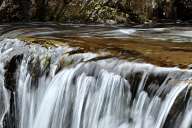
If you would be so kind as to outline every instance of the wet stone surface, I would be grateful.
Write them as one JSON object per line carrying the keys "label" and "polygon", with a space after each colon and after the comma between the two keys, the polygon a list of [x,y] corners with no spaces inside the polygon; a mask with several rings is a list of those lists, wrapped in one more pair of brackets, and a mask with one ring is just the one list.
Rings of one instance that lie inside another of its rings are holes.
{"label": "wet stone surface", "polygon": [[67,44],[72,47],[77,47],[81,50],[77,50],[76,53],[89,52],[93,52],[97,53],[102,54],[107,57],[115,57],[128,60],[128,61],[145,62],[154,64],[159,66],[168,67],[173,67],[188,68],[189,66],[192,62],[192,57],[191,59],[192,53],[192,44],[185,43],[179,44],[181,43],[166,42],[166,43],[162,41],[142,40],[121,39],[107,38],[87,37],[66,37],[62,39],[53,39],[39,38],[29,37],[25,37],[21,39],[23,40],[30,43],[39,43],[46,47],[53,46],[53,47],[58,45]]}

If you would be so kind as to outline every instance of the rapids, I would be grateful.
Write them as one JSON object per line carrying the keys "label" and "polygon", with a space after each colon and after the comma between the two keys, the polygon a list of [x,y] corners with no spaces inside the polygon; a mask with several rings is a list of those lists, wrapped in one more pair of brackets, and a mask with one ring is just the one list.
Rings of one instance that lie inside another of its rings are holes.
{"label": "rapids", "polygon": [[71,47],[67,45],[63,45],[59,47],[52,47],[46,48],[38,44],[29,44],[23,41],[16,39],[3,39],[0,43],[0,128],[192,128],[192,94],[191,90],[192,86],[192,70],[175,68],[165,68],[143,63],[130,62],[116,58],[102,59],[95,60],[93,59],[101,55],[90,52],[84,53],[77,53],[69,54],[79,49],[76,47]]}

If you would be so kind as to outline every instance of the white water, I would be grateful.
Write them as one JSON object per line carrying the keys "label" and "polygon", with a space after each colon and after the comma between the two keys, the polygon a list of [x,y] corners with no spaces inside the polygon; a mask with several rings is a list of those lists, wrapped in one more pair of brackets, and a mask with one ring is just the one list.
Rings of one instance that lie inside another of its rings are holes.
{"label": "white water", "polygon": [[[162,128],[166,126],[170,128],[190,128],[192,124],[192,120],[191,96],[186,96],[187,90],[189,91],[191,87],[189,81],[192,77],[192,71],[188,70],[182,70],[175,68],[162,68],[147,64],[132,63],[116,59],[99,60],[95,62],[87,61],[100,55],[91,53],[68,55],[68,52],[77,49],[66,46],[55,48],[48,49],[44,48],[39,45],[25,45],[25,43],[18,40],[6,39],[0,42],[0,99],[0,127],[4,128],[7,122],[3,122],[5,114],[10,112],[10,90],[6,89],[4,83],[5,80],[4,75],[5,70],[3,68],[7,62],[9,62],[13,56],[23,53],[24,56],[16,74],[16,88],[15,93],[16,110],[15,110],[17,120],[15,125],[19,128]],[[175,112],[179,112],[180,115],[171,114],[174,104],[180,102],[179,98],[188,103],[183,106],[184,110],[176,109]],[[163,83],[149,77],[153,74],[155,76],[165,76]],[[40,73],[39,77],[35,77],[36,68]],[[141,73],[140,80],[137,79],[136,73]],[[182,123],[178,126],[174,125],[177,121]],[[62,65],[60,61],[64,61],[67,65]],[[48,58],[50,58],[50,64],[47,64]],[[179,116],[175,119],[171,118],[175,116]],[[134,87],[137,91],[132,91]],[[38,59],[39,58],[39,63],[37,66]]]}

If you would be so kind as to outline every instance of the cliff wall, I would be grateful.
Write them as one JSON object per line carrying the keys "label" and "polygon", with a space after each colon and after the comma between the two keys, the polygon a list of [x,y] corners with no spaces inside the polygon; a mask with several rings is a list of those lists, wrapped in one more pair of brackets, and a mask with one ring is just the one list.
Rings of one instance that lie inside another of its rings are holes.
{"label": "cliff wall", "polygon": [[159,20],[163,19],[174,20],[178,19],[183,20],[188,20],[192,19],[192,0],[0,0],[0,22],[5,22],[28,21],[55,21],[64,22],[97,23],[107,23],[111,24],[118,23],[140,23],[147,22],[153,20]]}

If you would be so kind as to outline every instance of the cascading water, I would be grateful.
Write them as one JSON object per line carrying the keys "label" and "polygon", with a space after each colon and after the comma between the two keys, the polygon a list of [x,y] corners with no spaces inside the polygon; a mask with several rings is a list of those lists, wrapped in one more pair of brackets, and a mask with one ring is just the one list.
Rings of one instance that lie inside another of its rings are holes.
{"label": "cascading water", "polygon": [[94,61],[92,59],[100,55],[89,53],[83,53],[69,54],[73,51],[78,49],[65,46],[54,48],[45,48],[36,44],[30,44],[14,39],[5,39],[0,42],[0,128],[192,128],[192,99],[191,88],[192,70],[183,70],[176,68],[161,68],[149,64],[133,63],[128,62],[114,58]]}

